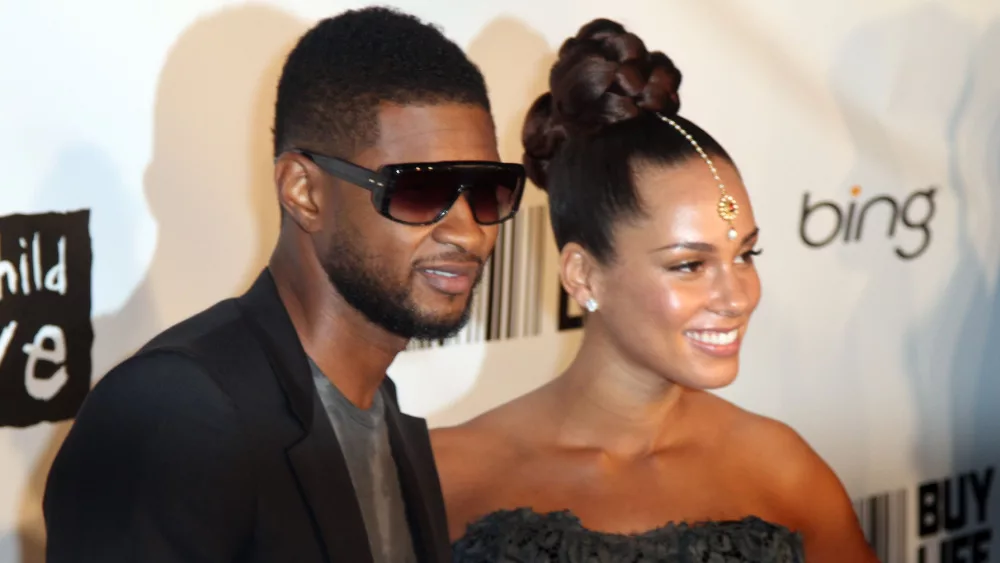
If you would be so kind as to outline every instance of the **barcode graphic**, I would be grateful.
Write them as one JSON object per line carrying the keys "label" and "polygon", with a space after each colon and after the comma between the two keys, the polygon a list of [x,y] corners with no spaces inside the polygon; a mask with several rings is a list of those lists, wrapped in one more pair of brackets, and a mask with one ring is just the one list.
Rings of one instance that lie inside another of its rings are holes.
{"label": "barcode graphic", "polygon": [[881,494],[854,501],[854,509],[862,529],[870,545],[881,563],[907,563],[907,524],[908,519],[907,506],[907,490],[902,489],[895,491]]}
{"label": "barcode graphic", "polygon": [[428,341],[414,340],[408,345],[409,350],[443,347],[460,344],[512,339],[540,334],[543,314],[542,288],[546,236],[548,232],[548,214],[546,206],[534,206],[521,209],[515,217],[500,225],[494,252],[485,265],[482,281],[472,303],[469,323],[454,337],[444,340]]}

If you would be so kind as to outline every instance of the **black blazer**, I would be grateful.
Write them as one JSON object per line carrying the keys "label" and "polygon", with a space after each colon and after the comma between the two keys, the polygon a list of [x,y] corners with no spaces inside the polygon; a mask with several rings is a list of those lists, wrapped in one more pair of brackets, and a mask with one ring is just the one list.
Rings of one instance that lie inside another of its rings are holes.
{"label": "black blazer", "polygon": [[[164,332],[111,371],[91,392],[56,458],[43,496],[49,563],[75,562],[212,563],[240,562],[321,563],[364,563],[372,560],[367,534],[341,449],[316,392],[306,356],[267,269],[244,296],[224,301]],[[386,379],[388,426],[417,556],[422,563],[444,563],[450,559],[445,511],[425,421],[399,413],[394,386]]]}

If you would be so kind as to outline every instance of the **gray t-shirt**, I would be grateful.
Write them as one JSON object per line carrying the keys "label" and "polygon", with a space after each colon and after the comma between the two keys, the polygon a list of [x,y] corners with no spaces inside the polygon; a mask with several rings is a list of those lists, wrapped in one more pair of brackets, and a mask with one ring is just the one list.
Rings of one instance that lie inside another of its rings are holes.
{"label": "gray t-shirt", "polygon": [[371,409],[363,410],[351,403],[324,375],[316,364],[310,359],[310,365],[315,385],[343,451],[361,509],[375,563],[416,563],[416,559],[395,462],[392,455],[385,418],[385,402],[381,390],[376,394]]}

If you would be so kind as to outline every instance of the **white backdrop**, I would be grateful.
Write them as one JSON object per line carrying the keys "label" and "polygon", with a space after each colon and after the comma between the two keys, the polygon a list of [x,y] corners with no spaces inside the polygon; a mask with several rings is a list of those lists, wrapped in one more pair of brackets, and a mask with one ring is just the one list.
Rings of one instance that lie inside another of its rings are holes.
{"label": "white backdrop", "polygon": [[[490,87],[504,158],[518,160],[521,119],[528,105],[544,88],[547,70],[561,41],[594,16],[617,19],[673,58],[684,74],[681,110],[719,138],[741,166],[762,231],[761,275],[765,294],[747,339],[740,379],[721,394],[748,408],[784,420],[798,430],[830,463],[858,502],[859,515],[888,561],[938,560],[938,551],[988,544],[987,531],[1000,520],[1000,496],[991,471],[1000,461],[1000,122],[1000,3],[996,0],[635,1],[614,3],[573,0],[441,3],[430,0],[396,0],[393,4],[440,24],[483,69]],[[95,379],[157,331],[246,287],[267,259],[277,228],[277,209],[270,181],[269,130],[276,77],[286,50],[315,20],[364,2],[304,0],[250,3],[208,0],[55,2],[9,2],[0,3],[0,215],[89,209],[92,246],[93,375]],[[545,382],[567,364],[579,341],[579,330],[558,330],[559,296],[542,194],[531,188],[522,217],[506,230],[495,282],[480,293],[479,314],[460,342],[406,352],[392,367],[405,410],[438,425],[461,421]],[[69,422],[0,428],[0,563],[42,561],[44,544],[40,505],[46,472]],[[918,524],[947,497],[952,509],[939,520],[951,529],[920,538]],[[857,237],[861,209],[874,202]],[[0,364],[0,379],[21,378]],[[986,523],[979,520],[982,502],[990,504]]]}

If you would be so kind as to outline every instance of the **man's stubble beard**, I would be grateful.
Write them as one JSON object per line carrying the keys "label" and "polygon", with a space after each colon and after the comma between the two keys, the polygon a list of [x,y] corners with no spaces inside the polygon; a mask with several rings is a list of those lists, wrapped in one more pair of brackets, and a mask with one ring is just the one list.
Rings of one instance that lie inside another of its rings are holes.
{"label": "man's stubble beard", "polygon": [[459,316],[451,318],[436,318],[422,313],[413,301],[412,292],[415,273],[411,271],[404,284],[394,288],[386,268],[380,267],[377,257],[366,255],[345,237],[338,236],[325,256],[320,257],[321,264],[331,283],[349,305],[356,309],[371,322],[394,334],[407,339],[430,340],[440,340],[452,337],[466,325],[470,317],[473,298],[481,280],[483,269],[480,269],[463,311]]}

